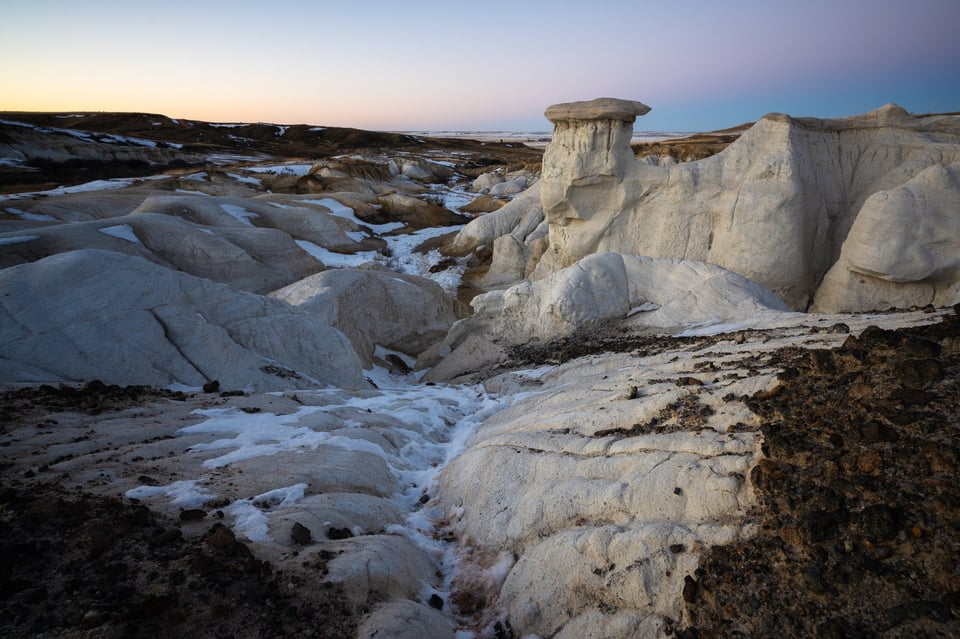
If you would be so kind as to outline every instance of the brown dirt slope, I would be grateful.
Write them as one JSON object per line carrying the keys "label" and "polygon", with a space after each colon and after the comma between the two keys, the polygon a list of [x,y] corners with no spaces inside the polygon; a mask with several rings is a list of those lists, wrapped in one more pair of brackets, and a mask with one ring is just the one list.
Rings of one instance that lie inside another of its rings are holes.
{"label": "brown dirt slope", "polygon": [[637,144],[632,146],[634,153],[638,158],[653,155],[660,157],[670,156],[679,162],[683,162],[700,160],[717,154],[739,138],[742,133],[751,127],[754,123],[745,123],[738,126],[713,132],[695,134],[687,137],[663,141]]}

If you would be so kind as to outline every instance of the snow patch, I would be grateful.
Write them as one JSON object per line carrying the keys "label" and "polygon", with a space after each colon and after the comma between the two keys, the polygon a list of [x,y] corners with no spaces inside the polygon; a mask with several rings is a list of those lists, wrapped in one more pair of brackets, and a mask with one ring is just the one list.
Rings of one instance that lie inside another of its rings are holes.
{"label": "snow patch", "polygon": [[689,328],[677,334],[678,337],[688,337],[711,336],[748,329],[753,325],[749,322],[727,323],[713,322],[708,322]]}
{"label": "snow patch", "polygon": [[627,313],[626,317],[630,317],[636,314],[643,312],[648,312],[658,310],[662,306],[656,303],[648,301],[633,307]]}
{"label": "snow patch", "polygon": [[5,212],[9,214],[14,215],[26,220],[37,221],[59,221],[55,218],[45,214],[36,214],[13,208],[6,208]]}
{"label": "snow patch", "polygon": [[319,200],[311,199],[298,200],[302,203],[323,206],[329,210],[329,214],[350,220],[359,225],[365,226],[378,234],[385,234],[397,230],[406,226],[403,222],[395,222],[383,224],[373,224],[365,222],[356,216],[353,209],[331,198],[324,198]]}
{"label": "snow patch", "polygon": [[242,224],[253,227],[254,226],[250,220],[252,218],[257,218],[260,216],[246,209],[242,206],[223,203],[225,204],[220,204],[220,208]]}
{"label": "snow patch", "polygon": [[0,245],[5,245],[28,242],[39,239],[39,236],[33,235],[22,235],[20,236],[12,236],[0,237]]}
{"label": "snow patch", "polygon": [[261,186],[262,184],[261,180],[257,178],[248,176],[242,176],[238,174],[232,173],[227,173],[227,176],[233,179],[242,183],[249,184],[256,186]]}
{"label": "snow patch", "polygon": [[340,268],[349,267],[356,267],[375,260],[379,254],[374,251],[363,251],[351,254],[346,254],[336,253],[307,240],[295,240],[296,244],[313,257],[328,267]]}
{"label": "snow patch", "polygon": [[305,164],[300,163],[296,164],[291,164],[271,165],[248,167],[245,170],[258,173],[271,173],[279,175],[288,175],[300,177],[308,175],[313,166],[312,164]]}
{"label": "snow patch", "polygon": [[264,512],[292,504],[303,498],[308,485],[304,483],[299,483],[292,486],[272,490],[259,495],[251,499],[239,500],[224,508],[223,512],[234,519],[233,529],[253,542],[272,542],[268,532],[269,516]]}
{"label": "snow patch", "polygon": [[116,238],[125,240],[132,243],[141,244],[141,242],[131,226],[126,224],[104,227],[97,230],[101,233]]}
{"label": "snow patch", "polygon": [[59,187],[45,191],[0,195],[0,201],[22,199],[37,195],[52,196],[62,195],[76,193],[118,189],[130,186],[137,181],[133,178],[116,178],[107,180],[98,180],[79,185]]}
{"label": "snow patch", "polygon": [[142,486],[129,490],[125,494],[126,498],[142,500],[160,496],[168,497],[172,505],[185,509],[198,508],[203,507],[206,503],[216,500],[217,496],[206,492],[199,484],[199,480],[181,480],[165,486]]}

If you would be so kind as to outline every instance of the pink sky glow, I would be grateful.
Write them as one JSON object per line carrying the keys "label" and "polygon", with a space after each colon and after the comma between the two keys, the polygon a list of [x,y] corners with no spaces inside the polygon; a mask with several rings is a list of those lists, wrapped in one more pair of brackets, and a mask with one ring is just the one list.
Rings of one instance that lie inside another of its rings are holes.
{"label": "pink sky glow", "polygon": [[250,1],[165,2],[13,0],[0,9],[0,110],[141,111],[209,121],[259,121],[357,127],[382,130],[547,130],[543,109],[552,103],[606,96],[639,99],[654,109],[637,123],[637,129],[682,131],[717,129],[753,120],[770,111],[826,117],[852,115],[895,101],[914,113],[960,111],[960,3],[956,0],[812,0],[802,3],[691,0],[683,3],[601,1],[582,3],[488,1],[468,4],[433,0],[332,2]]}

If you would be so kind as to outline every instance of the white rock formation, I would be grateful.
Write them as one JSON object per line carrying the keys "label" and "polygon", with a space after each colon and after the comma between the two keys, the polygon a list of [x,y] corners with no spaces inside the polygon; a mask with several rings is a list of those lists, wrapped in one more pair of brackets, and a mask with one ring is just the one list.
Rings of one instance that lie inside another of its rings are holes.
{"label": "white rock formation", "polygon": [[[773,382],[773,374],[745,377],[728,349],[712,346],[719,368],[702,386],[682,387],[672,380],[695,373],[696,353],[678,352],[643,358],[622,354],[580,359],[546,373],[511,373],[489,383],[528,391],[516,402],[487,419],[468,444],[467,451],[448,466],[441,476],[441,499],[458,534],[478,554],[510,553],[515,560],[493,601],[518,635],[534,634],[544,637],[660,637],[668,619],[681,620],[683,613],[682,591],[686,577],[693,576],[702,547],[730,542],[751,533],[739,521],[754,502],[751,487],[745,479],[758,454],[757,420],[742,403],[722,401],[724,394],[751,394]],[[686,423],[676,416],[662,432],[647,424],[684,402],[711,407],[714,412],[703,424]],[[640,396],[630,400],[630,387],[642,388]]]}
{"label": "white rock formation", "polygon": [[0,380],[7,382],[43,382],[100,380],[107,383],[164,386],[177,383],[195,387],[216,379],[227,389],[276,390],[330,384],[347,387],[366,387],[359,361],[348,340],[341,332],[286,304],[157,265],[138,257],[110,251],[88,249],[54,255],[45,259],[0,270],[0,289],[5,292],[0,304]]}
{"label": "white rock formation", "polygon": [[[873,323],[889,327],[937,321],[933,315],[917,312],[912,315],[848,316],[783,313],[751,323],[765,332],[673,348],[654,354],[632,352],[591,354],[562,364],[504,373],[485,381],[487,389],[514,397],[508,406],[488,417],[467,443],[466,451],[443,469],[438,496],[452,528],[469,552],[454,585],[505,616],[516,636],[633,638],[664,637],[684,623],[684,587],[688,578],[696,581],[700,555],[707,547],[748,538],[756,531],[744,518],[756,504],[749,477],[761,454],[760,419],[739,398],[776,387],[779,368],[773,352],[785,347],[838,347],[849,335],[822,330],[842,320],[855,335]],[[506,576],[485,580],[468,578],[483,563]]]}
{"label": "white rock formation", "polygon": [[482,279],[482,286],[491,289],[513,284],[530,275],[547,246],[547,227],[540,202],[540,183],[537,182],[501,208],[473,220],[457,234],[449,246],[443,250],[447,254],[464,256],[474,252],[478,253],[491,252],[493,257],[489,269]]}
{"label": "white rock formation", "polygon": [[[632,119],[646,111],[646,106],[630,101],[605,99],[550,107],[546,116],[555,123],[554,137],[543,158],[542,204],[549,227],[549,245],[530,277],[541,278],[592,253],[606,252],[697,260],[717,264],[768,287],[795,310],[807,310],[822,279],[838,260],[844,240],[860,215],[866,214],[856,233],[883,232],[885,237],[872,240],[884,250],[895,250],[905,224],[911,228],[937,227],[932,236],[916,235],[913,251],[939,253],[956,242],[955,221],[960,204],[946,176],[960,159],[960,118],[953,116],[912,116],[893,104],[853,118],[826,120],[772,114],[764,117],[720,154],[700,161],[661,166],[635,160],[629,147]],[[856,261],[865,259],[861,248],[855,260],[830,277],[832,289],[817,303],[818,310],[870,310],[875,301],[903,306],[915,298],[944,303],[959,301],[953,292],[958,276],[943,269],[904,285],[897,254],[858,268]],[[880,281],[866,284],[887,293],[840,295],[835,286],[858,285],[865,275]],[[505,268],[495,262],[490,270],[517,274],[515,251],[504,251]],[[870,197],[910,183],[906,191],[886,195],[884,207]],[[929,167],[941,167],[936,174],[920,177]]]}
{"label": "white rock formation", "polygon": [[827,274],[816,294],[811,311],[831,310],[848,311],[927,305],[944,306],[960,301],[960,164],[931,166],[900,186],[875,193],[866,200],[843,243],[839,258]]}
{"label": "white rock formation", "polygon": [[526,281],[504,290],[493,291],[476,297],[472,302],[475,314],[457,322],[443,341],[423,356],[421,365],[435,364],[425,379],[450,379],[467,372],[472,372],[497,361],[506,347],[536,339],[547,340],[604,323],[617,322],[624,326],[670,328],[684,325],[738,321],[787,310],[780,300],[764,288],[730,271],[706,263],[601,253],[590,255],[573,265],[537,281]]}
{"label": "white rock formation", "polygon": [[496,239],[504,235],[515,232],[522,242],[543,220],[543,214],[540,202],[541,195],[539,182],[499,209],[474,219],[459,232],[447,250],[452,255],[466,255],[481,246],[491,247]]}
{"label": "white rock formation", "polygon": [[[322,270],[323,265],[299,247],[289,235],[276,229],[227,226],[204,226],[176,216],[154,213],[139,213],[110,219],[48,226],[29,230],[32,241],[0,245],[0,266],[10,266],[34,261],[64,252],[87,249],[100,249],[139,256],[163,266],[230,285],[238,289],[259,293],[265,293]],[[125,228],[126,232],[120,235],[111,231],[118,228]]]}
{"label": "white rock formation", "polygon": [[270,228],[279,230],[298,240],[306,240],[328,249],[347,252],[358,249],[358,241],[345,234],[360,230],[356,224],[347,219],[318,212],[316,208],[301,206],[279,205],[257,198],[217,197],[182,195],[149,197],[134,210],[133,214],[148,213],[159,213],[184,219],[213,228]]}
{"label": "white rock formation", "polygon": [[271,297],[283,300],[318,317],[321,322],[336,327],[348,336],[366,368],[373,363],[374,348],[378,345],[416,356],[443,338],[455,320],[455,300],[435,282],[424,278],[387,271],[352,269],[339,269],[322,272],[271,293]]}

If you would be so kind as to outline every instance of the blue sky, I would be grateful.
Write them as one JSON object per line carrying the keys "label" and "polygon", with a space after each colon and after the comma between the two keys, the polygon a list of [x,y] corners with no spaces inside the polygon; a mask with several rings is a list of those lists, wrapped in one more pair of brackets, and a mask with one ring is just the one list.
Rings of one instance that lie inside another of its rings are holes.
{"label": "blue sky", "polygon": [[894,101],[913,113],[960,111],[960,0],[807,0],[803,2],[738,1],[632,2],[487,1],[471,3],[432,0],[331,2],[172,0],[166,2],[3,0],[0,19],[0,110],[59,110],[144,111],[212,121],[270,121],[378,129],[545,130],[544,108],[553,103],[607,96],[641,100],[654,109],[637,123],[637,130],[707,131],[750,121],[772,111],[823,117],[853,115]]}

